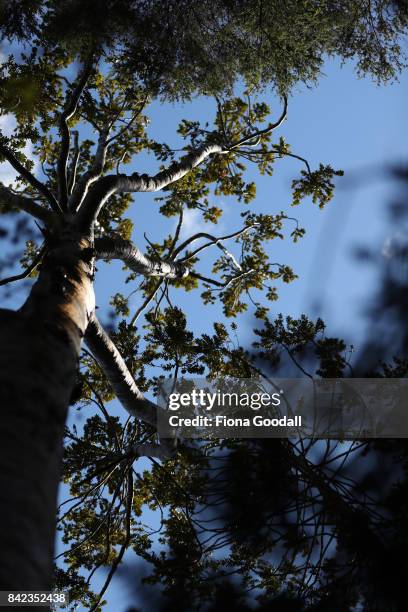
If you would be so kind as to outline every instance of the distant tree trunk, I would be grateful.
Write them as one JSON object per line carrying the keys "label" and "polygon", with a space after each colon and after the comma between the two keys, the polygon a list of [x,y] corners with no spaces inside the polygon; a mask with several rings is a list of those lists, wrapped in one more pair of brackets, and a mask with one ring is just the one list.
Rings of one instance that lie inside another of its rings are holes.
{"label": "distant tree trunk", "polygon": [[60,478],[64,427],[72,390],[75,382],[81,340],[94,306],[89,240],[65,232],[61,239],[48,251],[38,278],[27,301],[19,311],[0,310],[0,449],[0,589],[49,590],[52,586],[57,492]]}

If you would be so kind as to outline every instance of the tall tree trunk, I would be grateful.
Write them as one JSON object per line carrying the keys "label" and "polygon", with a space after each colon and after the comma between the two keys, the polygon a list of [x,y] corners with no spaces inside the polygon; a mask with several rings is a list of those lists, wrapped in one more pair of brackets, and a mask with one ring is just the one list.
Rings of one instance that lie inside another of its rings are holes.
{"label": "tall tree trunk", "polygon": [[24,306],[17,312],[0,309],[0,590],[14,589],[49,590],[52,585],[57,491],[60,477],[64,427],[71,394],[75,381],[81,340],[94,307],[94,296],[92,282],[92,267],[89,254],[90,240],[64,232],[63,237],[49,251],[39,276]]}

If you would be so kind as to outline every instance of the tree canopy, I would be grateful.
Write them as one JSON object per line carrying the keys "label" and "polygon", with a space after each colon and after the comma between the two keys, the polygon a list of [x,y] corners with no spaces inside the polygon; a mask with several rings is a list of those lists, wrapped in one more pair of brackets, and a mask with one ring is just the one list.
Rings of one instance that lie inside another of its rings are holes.
{"label": "tree canopy", "polygon": [[48,49],[51,56],[47,59],[52,63],[67,62],[93,45],[104,48],[108,60],[114,60],[115,72],[138,84],[142,83],[155,93],[165,97],[180,98],[196,93],[219,93],[231,88],[238,78],[243,78],[249,87],[272,85],[282,93],[288,93],[298,81],[315,83],[326,55],[338,55],[346,59],[355,59],[359,74],[371,74],[380,81],[395,77],[404,62],[399,36],[407,26],[407,12],[404,3],[387,0],[364,2],[349,0],[337,3],[326,0],[297,0],[283,3],[275,0],[189,1],[147,1],[95,0],[87,2],[76,0],[23,2],[2,0],[0,9],[3,36]]}
{"label": "tree canopy", "polygon": [[[357,71],[383,82],[396,77],[405,63],[400,40],[408,25],[405,4],[381,0],[369,2],[293,1],[94,1],[0,2],[0,29],[4,43],[0,80],[0,109],[16,123],[11,135],[0,134],[0,158],[19,174],[13,185],[0,185],[0,211],[17,222],[27,213],[35,221],[21,258],[24,273],[0,280],[3,285],[29,277],[28,299],[14,317],[1,311],[1,332],[34,361],[45,364],[35,384],[41,428],[47,429],[55,404],[63,416],[69,401],[84,415],[84,427],[66,426],[62,476],[70,495],[58,509],[57,529],[65,547],[54,584],[70,590],[72,600],[99,611],[113,575],[130,551],[150,565],[149,583],[160,585],[168,600],[156,609],[215,610],[227,605],[246,611],[252,594],[259,610],[350,610],[361,601],[374,611],[375,601],[397,603],[403,578],[404,517],[400,512],[405,483],[386,496],[382,513],[372,506],[372,481],[358,482],[348,475],[354,461],[371,451],[407,463],[404,444],[334,441],[322,446],[314,440],[239,440],[168,443],[157,436],[154,390],[160,377],[194,376],[252,378],[283,371],[286,358],[302,376],[341,377],[350,374],[345,342],[326,334],[324,321],[269,315],[268,306],[278,299],[279,284],[296,278],[290,266],[270,259],[269,243],[279,239],[300,240],[305,232],[291,213],[279,209],[263,215],[256,211],[256,184],[246,180],[246,166],[254,163],[261,174],[272,177],[275,164],[291,156],[301,166],[292,183],[292,205],[309,198],[322,209],[333,198],[335,178],[343,173],[326,162],[312,169],[305,151],[293,151],[284,138],[284,123],[297,83],[315,84],[327,55],[355,61]],[[152,100],[182,100],[198,94],[214,97],[216,110],[212,122],[184,120],[174,127],[185,143],[180,151],[149,136],[148,110]],[[118,291],[111,298],[115,318],[107,331],[97,318],[93,289],[97,261],[122,260],[131,292],[138,291],[139,307],[131,311],[129,297]],[[133,193],[158,192],[159,214],[176,219],[175,231],[143,249],[132,242],[133,224],[126,212],[134,206]],[[224,316],[201,334],[192,330],[176,299],[180,291],[200,290],[203,306],[221,302]],[[252,347],[241,347],[236,336],[238,316],[251,307],[258,322]],[[216,225],[229,201],[240,207],[241,225],[220,236]],[[196,209],[210,228],[180,239],[186,210]],[[368,374],[391,377],[407,376],[407,362],[401,359]],[[3,526],[21,511],[22,490],[0,509]],[[21,405],[10,394],[3,422],[6,440]],[[29,390],[34,384],[23,368],[14,367],[6,375]],[[136,163],[145,152],[156,158],[157,172],[148,176]],[[111,416],[108,403],[117,397],[129,417]],[[57,426],[52,422],[47,431],[47,448],[59,445]],[[101,592],[94,593],[92,576],[108,567]],[[147,508],[158,518],[159,527],[144,524]],[[32,337],[45,339],[43,350],[29,345]],[[273,108],[264,101],[267,88],[275,93]],[[2,588],[11,569],[3,561]],[[1,342],[5,365],[11,345]],[[36,436],[23,432],[19,445]],[[2,450],[6,470],[12,461]],[[10,364],[20,363],[13,353]]]}

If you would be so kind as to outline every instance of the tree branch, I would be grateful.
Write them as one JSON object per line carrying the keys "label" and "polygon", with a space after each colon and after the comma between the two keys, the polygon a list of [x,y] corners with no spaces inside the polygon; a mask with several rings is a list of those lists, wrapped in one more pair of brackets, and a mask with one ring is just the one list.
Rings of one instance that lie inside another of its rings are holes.
{"label": "tree branch", "polygon": [[68,181],[68,193],[70,196],[75,185],[77,169],[80,151],[79,144],[79,133],[76,129],[74,132],[73,130],[74,144],[74,148],[73,155]]}
{"label": "tree branch", "polygon": [[136,172],[129,176],[122,174],[118,174],[115,189],[118,192],[155,192],[163,189],[172,183],[177,181],[182,178],[189,172],[202,163],[206,158],[215,153],[221,154],[225,154],[230,151],[217,143],[210,144],[207,143],[181,158],[178,162],[175,162],[168,168],[159,172],[151,177],[145,174],[140,175]]}
{"label": "tree branch", "polygon": [[89,229],[97,218],[99,212],[106,201],[111,195],[117,192],[155,192],[163,189],[182,178],[206,159],[213,154],[228,154],[243,146],[254,146],[251,142],[255,139],[259,142],[260,137],[270,132],[281,124],[286,117],[287,109],[287,98],[284,97],[284,108],[281,116],[276,123],[269,124],[265,129],[256,131],[235,142],[221,144],[213,142],[207,142],[193,150],[178,161],[173,163],[167,168],[151,176],[145,174],[133,173],[129,175],[121,174],[104,176],[98,183],[93,193],[89,194],[89,198],[85,201],[79,218],[79,222],[84,230]]}
{"label": "tree branch", "polygon": [[125,516],[125,537],[117,556],[113,561],[107,577],[95,603],[90,607],[90,612],[95,612],[98,608],[100,602],[112,579],[131,541],[131,526],[132,508],[134,493],[133,475],[130,469],[127,476],[128,482],[128,488],[126,497]]}
{"label": "tree branch", "polygon": [[176,247],[177,242],[179,238],[183,222],[184,214],[182,205],[179,214],[179,218],[174,236],[172,240],[172,242],[168,250],[168,257],[174,259],[174,255],[173,254]]}
{"label": "tree branch", "polygon": [[134,173],[128,176],[123,174],[109,175],[101,178],[84,201],[78,214],[78,222],[83,230],[86,231],[91,227],[97,218],[100,211],[107,200],[110,196],[117,192],[154,192],[163,189],[172,183],[183,177],[209,156],[215,153],[223,154],[229,152],[218,144],[206,144],[181,158],[180,162],[175,162],[168,168],[159,172],[155,175],[151,177],[146,174],[142,174]]}
{"label": "tree branch", "polygon": [[218,238],[210,234],[203,232],[198,233],[192,236],[186,240],[179,246],[174,250],[173,255],[175,257],[192,242],[201,238],[206,238],[211,241],[199,247],[180,260],[179,262],[183,261],[183,262],[187,261],[193,257],[198,253],[203,250],[213,245],[218,246],[222,251],[224,248],[221,244],[221,242],[232,238],[237,237],[256,227],[260,225],[259,223],[254,223],[254,224],[246,226],[240,230],[237,231],[231,234],[219,237]]}
{"label": "tree branch", "polygon": [[80,208],[83,201],[88,192],[90,185],[96,181],[102,174],[105,163],[108,144],[108,139],[109,131],[107,130],[99,132],[100,133],[94,159],[92,166],[78,181],[69,198],[69,209],[75,212]]}
{"label": "tree branch", "polygon": [[57,170],[59,197],[60,205],[65,212],[68,208],[67,166],[70,144],[70,132],[68,126],[68,122],[76,112],[79,100],[91,74],[94,57],[92,53],[85,63],[78,77],[76,85],[67,97],[64,108],[60,116],[59,123],[59,127],[61,138],[61,143],[60,152],[57,164]]}
{"label": "tree branch", "polygon": [[112,137],[111,136],[107,142],[108,146],[110,144],[119,138],[129,129],[140,114],[143,110],[148,100],[147,94],[139,107],[132,115],[129,121],[116,133]]}
{"label": "tree branch", "polygon": [[290,157],[298,160],[304,163],[307,169],[309,175],[311,175],[311,169],[308,160],[296,154],[290,152],[284,151],[278,146],[276,147],[274,146],[268,151],[259,150],[243,151],[244,155],[250,157],[252,156],[267,155],[271,153],[277,153],[279,158],[286,157]]}
{"label": "tree branch", "polygon": [[[254,132],[236,142],[231,145],[230,150],[244,146],[257,146],[260,141],[260,137],[269,133],[281,125],[286,118],[287,114],[287,98],[288,97],[284,96],[284,107],[282,113],[277,122],[269,124],[265,129]],[[255,139],[254,143],[250,142]]]}
{"label": "tree branch", "polygon": [[0,184],[0,201],[4,202],[11,207],[15,207],[25,212],[48,225],[52,214],[46,209],[40,206],[31,199],[21,194],[15,193],[1,183]]}
{"label": "tree branch", "polygon": [[0,280],[0,286],[19,280],[26,278],[37,268],[41,261],[44,255],[46,250],[46,246],[43,246],[31,264],[21,273],[17,275],[6,278]]}
{"label": "tree branch", "polygon": [[199,280],[201,280],[206,283],[211,284],[221,289],[225,289],[235,282],[240,280],[254,273],[254,269],[250,269],[239,274],[235,276],[229,277],[225,282],[221,282],[204,276],[196,272],[190,271],[190,276]]}
{"label": "tree branch", "polygon": [[47,187],[37,179],[36,179],[32,173],[21,164],[14,154],[5,144],[0,142],[0,154],[4,156],[11,165],[19,174],[23,178],[33,187],[46,198],[54,212],[61,213],[62,211],[55,197]]}
{"label": "tree branch", "polygon": [[117,348],[101,325],[95,315],[90,320],[85,336],[86,343],[98,362],[101,366],[117,398],[129,414],[147,423],[156,427],[158,406],[146,399],[137,386],[131,374]]}
{"label": "tree branch", "polygon": [[136,321],[141,314],[149,305],[155,297],[157,293],[164,281],[161,277],[156,283],[153,289],[149,295],[147,296],[142,304],[138,309],[135,314],[132,318],[130,322],[131,326],[135,324]]}
{"label": "tree branch", "polygon": [[182,278],[188,274],[188,268],[181,263],[166,261],[155,261],[147,257],[130,241],[117,238],[100,238],[95,240],[95,255],[97,259],[111,260],[112,259],[119,259],[125,263],[130,269],[144,276],[151,277]]}

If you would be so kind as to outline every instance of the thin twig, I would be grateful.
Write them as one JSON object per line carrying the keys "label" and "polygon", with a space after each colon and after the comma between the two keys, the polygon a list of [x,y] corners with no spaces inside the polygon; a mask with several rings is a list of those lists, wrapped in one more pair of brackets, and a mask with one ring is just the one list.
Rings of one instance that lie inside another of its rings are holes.
{"label": "thin twig", "polygon": [[41,261],[46,251],[45,245],[43,245],[39,252],[31,264],[20,274],[3,279],[0,280],[0,286],[19,280],[25,279],[37,268]]}

